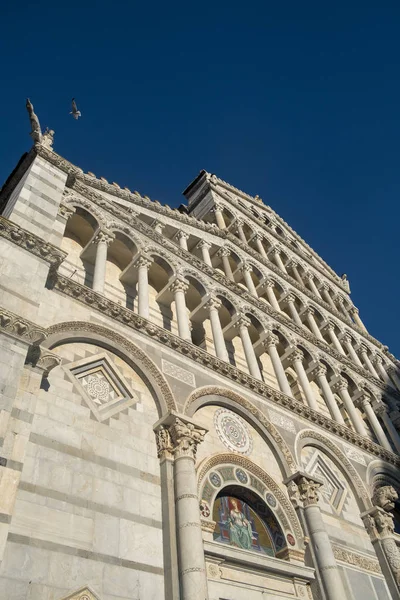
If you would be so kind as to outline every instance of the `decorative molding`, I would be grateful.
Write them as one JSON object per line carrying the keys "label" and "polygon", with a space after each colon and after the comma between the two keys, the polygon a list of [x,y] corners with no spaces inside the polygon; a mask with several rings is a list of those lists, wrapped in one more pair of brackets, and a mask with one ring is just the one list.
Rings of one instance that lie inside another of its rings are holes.
{"label": "decorative molding", "polygon": [[[54,283],[55,289],[73,298],[111,318],[157,341],[206,367],[211,367],[214,371],[231,379],[256,393],[305,418],[347,441],[395,465],[400,465],[400,458],[393,453],[386,450],[377,444],[309,407],[269,386],[263,382],[232,366],[226,362],[213,356],[190,342],[184,340],[127,309],[84,286],[58,273]],[[95,325],[90,323],[81,323],[80,327],[90,332]],[[122,345],[132,346],[125,338],[118,336],[121,340]],[[143,357],[153,365],[143,352]],[[73,322],[68,325],[73,327]],[[104,331],[112,332],[104,328]]]}
{"label": "decorative molding", "polygon": [[38,236],[25,230],[21,227],[0,215],[0,237],[4,238],[34,255],[42,259],[50,265],[50,268],[56,270],[67,256],[66,253],[55,246],[45,241]]}
{"label": "decorative molding", "polygon": [[196,387],[196,382],[194,374],[187,370],[183,368],[164,359],[162,359],[162,371],[164,374],[169,376],[191,387]]}
{"label": "decorative molding", "polygon": [[271,423],[278,426],[287,431],[296,434],[296,429],[294,423],[291,419],[281,414],[274,411],[269,410],[268,412],[270,419]]}
{"label": "decorative molding", "polygon": [[336,560],[356,567],[369,572],[381,574],[381,569],[378,561],[371,557],[366,556],[355,552],[336,544],[332,544],[333,552]]}
{"label": "decorative molding", "polygon": [[31,344],[40,344],[46,337],[46,330],[30,321],[15,314],[0,306],[0,331],[6,334]]}

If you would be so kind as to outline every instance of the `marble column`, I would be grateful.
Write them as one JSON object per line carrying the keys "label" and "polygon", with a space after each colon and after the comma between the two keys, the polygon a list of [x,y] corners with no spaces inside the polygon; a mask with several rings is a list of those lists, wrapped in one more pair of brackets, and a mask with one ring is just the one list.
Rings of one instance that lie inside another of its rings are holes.
{"label": "marble column", "polygon": [[298,500],[303,504],[304,517],[308,536],[313,549],[314,558],[316,562],[315,566],[319,574],[324,591],[326,600],[344,600],[347,596],[334,555],[330,539],[325,527],[325,524],[318,504],[319,498],[319,488],[323,485],[323,481],[313,476],[299,472],[289,478],[285,483],[288,484],[292,481],[296,483],[298,491]]}
{"label": "marble column", "polygon": [[313,334],[319,339],[323,341],[325,341],[319,328],[317,324],[314,316],[315,312],[314,308],[310,306],[307,306],[302,312],[302,314],[304,314],[307,321]]}
{"label": "marble column", "polygon": [[189,286],[185,280],[177,278],[173,282],[170,287],[171,291],[174,295],[175,305],[179,336],[183,339],[191,342],[192,341],[188,314],[186,305],[185,294]]}
{"label": "marble column", "polygon": [[205,306],[208,309],[212,332],[214,345],[216,354],[217,357],[229,363],[229,358],[220,321],[219,314],[219,309],[221,306],[221,301],[217,298],[211,297]]}
{"label": "marble column", "polygon": [[341,354],[345,356],[346,356],[346,354],[337,337],[335,331],[335,326],[333,322],[329,322],[323,325],[323,329],[326,329],[331,340],[336,350]]}
{"label": "marble column", "polygon": [[280,255],[280,248],[276,246],[275,246],[270,250],[269,254],[271,254],[275,263],[278,267],[280,269],[284,272],[286,273],[287,272]]}
{"label": "marble column", "polygon": [[346,380],[342,377],[337,377],[335,381],[332,383],[332,387],[333,391],[338,393],[342,400],[345,407],[347,413],[357,433],[363,436],[368,436],[364,425],[363,420],[357,411],[355,407],[352,399],[348,391],[348,385]]}
{"label": "marble column", "polygon": [[339,305],[341,311],[346,320],[347,320],[350,318],[348,312],[345,307],[343,298],[339,296],[337,299],[337,301]]}
{"label": "marble column", "polygon": [[292,270],[295,278],[299,284],[300,285],[303,287],[304,287],[304,283],[302,279],[298,270],[298,263],[292,259],[291,259],[287,265],[286,265],[288,269],[290,267]]}
{"label": "marble column", "polygon": [[249,372],[252,376],[260,380],[262,379],[257,359],[249,333],[248,328],[251,324],[249,319],[244,316],[239,316],[238,320],[236,321],[235,326],[238,329],[242,344]]}
{"label": "marble column", "polygon": [[367,330],[360,317],[359,316],[359,309],[353,306],[349,311],[351,316],[352,316],[357,326],[364,331],[367,332]]}
{"label": "marble column", "polygon": [[275,311],[280,312],[281,312],[281,310],[277,299],[275,295],[274,290],[275,285],[273,281],[269,280],[266,280],[262,287],[265,288],[268,300],[271,306]]}
{"label": "marble column", "polygon": [[304,393],[308,406],[312,409],[318,411],[318,405],[317,401],[313,392],[305,370],[303,364],[304,354],[300,350],[296,349],[290,353],[287,357],[288,362],[292,365],[296,373],[301,387]]}
{"label": "marble column", "polygon": [[387,450],[392,452],[392,448],[382,427],[377,417],[371,404],[371,400],[368,396],[364,395],[359,398],[360,405],[364,411],[374,433],[375,434],[379,444]]}
{"label": "marble column", "polygon": [[371,374],[373,376],[377,378],[377,379],[381,379],[380,378],[378,374],[374,368],[369,358],[368,353],[368,349],[366,345],[362,343],[357,348],[363,360],[364,364],[364,365]]}
{"label": "marble column", "polygon": [[188,251],[188,248],[187,241],[189,237],[189,234],[188,234],[183,231],[178,231],[177,235],[176,233],[176,238],[178,239],[179,245],[181,248],[187,251]]}
{"label": "marble column", "polygon": [[383,359],[379,354],[375,354],[374,359],[373,357],[373,362],[376,367],[376,370],[380,375],[384,382],[392,387],[393,387],[393,383],[390,379],[388,372],[386,370],[383,365]]}
{"label": "marble column", "polygon": [[247,288],[250,294],[251,294],[257,298],[258,296],[255,285],[251,276],[252,268],[251,264],[245,263],[240,267],[240,270],[243,275],[244,280]]}
{"label": "marble column", "polygon": [[300,318],[299,314],[295,305],[295,297],[294,295],[289,293],[282,299],[282,303],[287,305],[291,316],[293,320],[299,327],[303,327],[303,324]]}
{"label": "marble column", "polygon": [[291,389],[276,346],[278,345],[279,341],[278,337],[271,332],[267,332],[263,338],[262,341],[264,347],[267,351],[270,357],[276,378],[277,379],[280,391],[289,396],[293,397]]}
{"label": "marble column", "polygon": [[400,391],[400,379],[398,375],[397,376],[397,371],[396,367],[392,364],[388,366],[388,373],[396,388]]}
{"label": "marble column", "polygon": [[363,368],[365,368],[354,348],[352,344],[352,339],[350,335],[346,332],[339,334],[338,338],[340,341],[346,348],[351,358],[355,364]]}
{"label": "marble column", "polygon": [[148,276],[148,272],[149,268],[152,263],[151,259],[145,256],[140,256],[137,261],[138,273],[138,314],[145,318],[149,318],[149,297]]}
{"label": "marble column", "polygon": [[309,280],[309,284],[312,291],[317,297],[322,299],[321,293],[319,291],[314,281],[314,277],[312,273],[310,272],[308,272],[305,274],[307,279]]}
{"label": "marble column", "polygon": [[261,255],[262,256],[267,259],[267,254],[264,247],[262,242],[264,238],[263,237],[261,234],[256,234],[254,237],[258,251]]}
{"label": "marble column", "polygon": [[345,426],[345,422],[338,406],[335,398],[331,389],[326,376],[327,370],[324,365],[320,364],[315,367],[311,372],[312,377],[313,377],[317,380],[322,392],[324,399],[332,418],[337,422]]}
{"label": "marble column", "polygon": [[226,225],[223,214],[223,205],[216,203],[215,202],[214,208],[214,212],[217,224],[220,229],[225,229]]}
{"label": "marble column", "polygon": [[197,245],[197,247],[201,250],[202,256],[202,258],[205,264],[206,264],[210,267],[212,267],[212,263],[210,255],[210,249],[213,245],[205,240],[201,240]]}
{"label": "marble column", "polygon": [[101,231],[95,236],[94,242],[96,245],[96,253],[93,278],[93,288],[94,292],[103,293],[104,291],[108,247],[115,237],[107,232]]}
{"label": "marble column", "polygon": [[170,415],[166,418],[161,439],[157,440],[159,455],[164,449],[174,456],[174,486],[177,541],[180,591],[180,600],[207,600],[208,596],[207,581],[201,525],[201,520],[197,490],[197,481],[195,464],[197,448],[204,438],[206,431],[182,416]]}
{"label": "marble column", "polygon": [[217,256],[221,258],[224,272],[226,276],[226,277],[232,281],[234,281],[234,278],[231,266],[230,267],[229,257],[231,253],[229,249],[227,248],[220,248],[217,253]]}
{"label": "marble column", "polygon": [[[396,451],[400,454],[400,437],[388,413],[388,408],[382,402],[376,409],[376,413],[380,416],[391,439],[395,447]],[[393,452],[392,448],[389,449]]]}
{"label": "marble column", "polygon": [[245,244],[247,244],[247,240],[243,229],[244,222],[240,219],[238,219],[233,223],[233,228],[234,232],[238,234],[240,240]]}

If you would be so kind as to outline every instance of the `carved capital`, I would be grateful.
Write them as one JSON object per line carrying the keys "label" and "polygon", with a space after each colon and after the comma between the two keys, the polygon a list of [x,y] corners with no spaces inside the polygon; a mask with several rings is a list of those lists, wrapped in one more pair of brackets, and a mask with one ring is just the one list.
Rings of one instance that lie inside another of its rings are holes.
{"label": "carved capital", "polygon": [[271,332],[267,332],[263,338],[262,339],[262,343],[265,348],[268,349],[269,347],[278,345],[279,341],[279,337]]}
{"label": "carved capital", "polygon": [[177,417],[169,429],[170,436],[174,447],[173,451],[176,458],[189,457],[195,461],[198,445],[203,441],[206,431],[189,422],[184,422]]}
{"label": "carved capital", "polygon": [[211,296],[207,302],[206,301],[205,307],[210,310],[219,310],[222,304],[221,300],[218,298],[214,296]]}
{"label": "carved capital", "polygon": [[137,258],[136,263],[136,265],[138,268],[145,267],[148,269],[151,265],[153,262],[153,260],[149,257],[144,254],[142,254]]}
{"label": "carved capital", "polygon": [[58,214],[62,217],[67,220],[75,213],[76,208],[63,203],[61,203],[59,207]]}
{"label": "carved capital", "polygon": [[31,365],[39,369],[43,372],[43,375],[47,377],[51,370],[61,364],[61,357],[60,357],[46,348],[44,348],[38,345],[32,345],[29,349],[27,354],[26,363]]}
{"label": "carved capital", "polygon": [[336,378],[336,380],[332,385],[332,390],[335,392],[339,392],[343,390],[347,390],[348,386],[346,379],[340,376]]}
{"label": "carved capital", "polygon": [[170,288],[171,292],[175,294],[176,292],[181,291],[185,293],[188,290],[189,286],[187,282],[182,278],[177,278],[171,283]]}
{"label": "carved capital", "polygon": [[247,328],[251,325],[251,322],[249,318],[242,314],[239,314],[236,320],[233,324],[235,328],[239,330],[244,327]]}
{"label": "carved capital", "polygon": [[99,231],[96,235],[94,239],[94,243],[97,244],[105,244],[109,246],[115,238],[115,237],[111,232],[103,231]]}
{"label": "carved capital", "polygon": [[317,366],[312,369],[311,374],[313,378],[317,377],[325,376],[326,378],[327,370],[326,366],[322,364],[318,364]]}
{"label": "carved capital", "polygon": [[294,487],[292,484],[291,491],[292,495],[298,503],[302,502],[305,508],[309,506],[317,505],[319,500],[319,489],[324,482],[318,478],[313,477],[305,473],[298,472],[288,480],[285,482],[289,489],[292,483],[295,483],[297,487],[297,494]]}
{"label": "carved capital", "polygon": [[382,417],[384,414],[388,413],[388,407],[383,403],[381,402],[375,406],[375,410],[374,408],[376,414]]}
{"label": "carved capital", "polygon": [[221,258],[224,257],[228,257],[231,255],[231,251],[227,248],[225,247],[221,247],[217,252],[217,256]]}
{"label": "carved capital", "polygon": [[289,364],[293,364],[297,362],[302,362],[304,358],[304,353],[300,350],[296,348],[291,351],[287,356],[287,361]]}
{"label": "carved capital", "polygon": [[179,230],[176,235],[176,238],[179,240],[183,239],[186,240],[190,237],[187,233],[181,230]]}
{"label": "carved capital", "polygon": [[388,485],[382,486],[376,489],[373,495],[372,500],[373,504],[381,508],[387,512],[393,510],[395,506],[395,502],[398,498],[398,494],[393,486]]}
{"label": "carved capital", "polygon": [[170,433],[167,427],[162,424],[159,429],[155,433],[156,437],[157,453],[158,458],[172,458],[173,454],[173,445]]}
{"label": "carved capital", "polygon": [[209,249],[212,247],[212,243],[209,242],[203,239],[204,240],[200,240],[196,246],[196,248],[200,249],[204,248]]}
{"label": "carved capital", "polygon": [[240,270],[242,273],[247,272],[251,273],[253,269],[251,264],[245,262],[240,266]]}
{"label": "carved capital", "polygon": [[293,293],[289,293],[282,299],[282,303],[285,304],[290,304],[295,302],[296,298]]}

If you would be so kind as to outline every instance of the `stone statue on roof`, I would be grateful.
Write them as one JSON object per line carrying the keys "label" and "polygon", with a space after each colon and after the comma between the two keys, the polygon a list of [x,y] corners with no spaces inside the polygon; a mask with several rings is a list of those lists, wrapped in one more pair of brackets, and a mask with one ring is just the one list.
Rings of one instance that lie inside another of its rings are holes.
{"label": "stone statue on roof", "polygon": [[35,142],[41,142],[42,137],[42,133],[39,120],[36,114],[35,114],[33,106],[28,97],[26,101],[26,106],[30,120],[31,126],[31,130],[30,135]]}

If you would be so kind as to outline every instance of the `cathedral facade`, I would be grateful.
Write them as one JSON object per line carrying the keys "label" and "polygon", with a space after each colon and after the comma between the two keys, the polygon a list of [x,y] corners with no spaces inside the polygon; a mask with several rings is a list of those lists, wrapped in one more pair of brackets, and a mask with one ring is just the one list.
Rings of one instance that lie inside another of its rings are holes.
{"label": "cathedral facade", "polygon": [[384,346],[368,333],[351,299],[347,276],[338,276],[268,205],[203,170],[183,192],[187,202],[177,210],[84,171],[54,152],[52,131],[43,132],[30,104],[33,146],[21,159],[0,192],[0,395],[0,597],[9,600],[387,600],[400,598],[399,438],[400,365]]}

